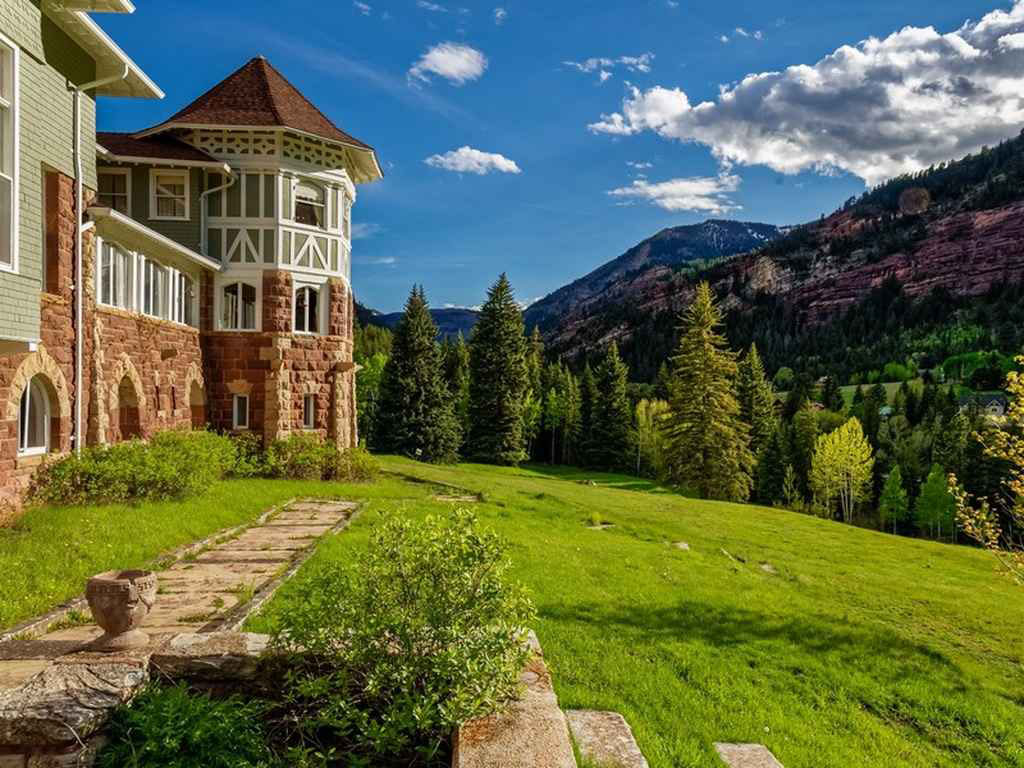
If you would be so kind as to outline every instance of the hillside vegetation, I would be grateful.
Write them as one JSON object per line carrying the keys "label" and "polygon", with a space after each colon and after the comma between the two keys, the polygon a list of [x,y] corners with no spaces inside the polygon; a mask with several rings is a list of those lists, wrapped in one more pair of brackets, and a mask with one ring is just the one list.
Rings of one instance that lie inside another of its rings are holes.
{"label": "hillside vegetation", "polygon": [[652,768],[718,767],[712,746],[715,741],[765,742],[787,768],[917,768],[1024,765],[1024,641],[1024,601],[1019,590],[995,572],[993,561],[977,550],[890,536],[780,510],[682,498],[632,478],[542,468],[441,467],[388,457],[384,466],[391,474],[371,487],[345,487],[347,495],[368,501],[356,523],[344,536],[326,538],[313,558],[252,626],[266,631],[284,602],[302,598],[305,579],[324,561],[350,558],[385,513],[419,516],[451,506],[437,494],[480,494],[473,506],[484,524],[511,541],[515,573],[529,587],[539,612],[537,629],[563,707],[617,710],[627,717]]}

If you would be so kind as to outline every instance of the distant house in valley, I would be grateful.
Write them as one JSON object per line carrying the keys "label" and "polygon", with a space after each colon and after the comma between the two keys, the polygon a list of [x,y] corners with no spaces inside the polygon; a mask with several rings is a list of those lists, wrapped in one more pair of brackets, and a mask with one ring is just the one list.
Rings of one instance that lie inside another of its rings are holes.
{"label": "distant house in valley", "polygon": [[960,412],[977,411],[982,412],[992,420],[1004,420],[1009,409],[1009,400],[1003,393],[988,393],[986,394],[975,394],[959,397]]}

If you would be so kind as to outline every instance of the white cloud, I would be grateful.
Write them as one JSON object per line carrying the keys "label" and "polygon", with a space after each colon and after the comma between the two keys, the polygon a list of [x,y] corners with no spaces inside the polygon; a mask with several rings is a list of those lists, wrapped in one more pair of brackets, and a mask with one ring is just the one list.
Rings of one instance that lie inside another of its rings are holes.
{"label": "white cloud", "polygon": [[644,161],[626,161],[626,165],[636,170],[644,170],[653,168],[653,163]]}
{"label": "white cloud", "polygon": [[354,0],[353,5],[362,15],[369,16],[372,11],[372,7],[365,3],[358,0]]}
{"label": "white cloud", "polygon": [[734,86],[723,86],[715,100],[693,105],[682,89],[657,86],[644,91],[631,87],[620,112],[605,115],[589,127],[592,132],[624,136],[651,130],[666,139],[703,143],[724,164],[763,165],[788,175],[811,169],[828,174],[846,170],[870,184],[975,151],[1019,132],[1024,121],[1024,0],[1017,0],[1010,11],[998,10],[943,35],[932,28],[907,27],[883,39],[873,38],[841,48],[812,65],[794,65],[780,72],[751,73]]}
{"label": "white cloud", "polygon": [[621,56],[617,58],[601,57],[595,57],[580,61],[563,61],[564,66],[587,74],[597,72],[602,83],[608,80],[612,75],[612,71],[617,67],[622,67],[628,71],[636,73],[650,73],[652,61],[656,56],[652,53],[648,52],[637,56]]}
{"label": "white cloud", "polygon": [[484,175],[494,172],[520,174],[521,170],[514,161],[500,154],[484,152],[467,146],[456,149],[443,154],[436,154],[426,158],[425,163],[430,166],[454,172]]}
{"label": "white cloud", "polygon": [[634,180],[631,185],[608,191],[608,195],[618,198],[627,204],[637,200],[648,202],[665,210],[676,212],[692,211],[719,215],[741,209],[729,196],[739,188],[741,181],[737,175],[723,173],[716,177],[701,177],[679,178],[653,183],[643,179]]}
{"label": "white cloud", "polygon": [[720,35],[719,39],[721,43],[726,44],[730,42],[730,38],[726,35]]}
{"label": "white cloud", "polygon": [[734,38],[738,37],[752,39],[759,41],[764,40],[764,35],[763,31],[759,30],[750,31],[743,27],[736,27],[733,32],[733,36],[731,39],[729,35],[725,34],[720,35],[718,39],[722,44],[729,43]]}
{"label": "white cloud", "polygon": [[494,9],[493,15],[495,24],[500,26],[507,20],[508,14],[507,9],[500,7]]}
{"label": "white cloud", "polygon": [[357,222],[352,225],[352,240],[368,239],[379,234],[383,231],[383,227],[379,224],[371,222]]}
{"label": "white cloud", "polygon": [[436,3],[425,0],[417,0],[416,6],[421,9],[433,12],[442,13],[447,13],[448,9],[445,7]]}
{"label": "white cloud", "polygon": [[668,8],[674,9],[679,7],[679,2],[676,1],[678,0],[666,0],[666,4]]}
{"label": "white cloud", "polygon": [[431,74],[443,77],[456,86],[461,86],[482,76],[488,65],[488,60],[482,52],[465,44],[450,42],[444,42],[431,47],[408,72],[409,78],[429,83]]}

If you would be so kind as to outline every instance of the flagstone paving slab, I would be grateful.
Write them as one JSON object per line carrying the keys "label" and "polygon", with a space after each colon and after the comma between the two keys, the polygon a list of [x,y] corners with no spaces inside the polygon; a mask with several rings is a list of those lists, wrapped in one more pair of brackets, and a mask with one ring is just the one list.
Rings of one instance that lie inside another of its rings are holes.
{"label": "flagstone paving slab", "polygon": [[716,743],[715,747],[723,762],[730,768],[785,768],[764,745],[756,744],[744,744]]}
{"label": "flagstone paving slab", "polygon": [[603,768],[648,768],[648,764],[636,742],[631,729],[624,717],[619,713],[588,710],[570,710],[565,712],[571,732],[578,746],[582,757]]}

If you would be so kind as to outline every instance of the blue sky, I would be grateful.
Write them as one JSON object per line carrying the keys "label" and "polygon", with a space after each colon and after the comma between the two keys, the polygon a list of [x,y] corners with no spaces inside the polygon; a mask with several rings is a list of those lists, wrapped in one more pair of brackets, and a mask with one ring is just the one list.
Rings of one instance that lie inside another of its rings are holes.
{"label": "blue sky", "polygon": [[365,0],[210,2],[138,0],[134,16],[93,16],[168,94],[163,102],[101,100],[99,124],[103,130],[134,130],[154,124],[183,106],[253,56],[262,53],[340,127],[376,147],[387,177],[361,188],[355,211],[354,286],[359,301],[383,311],[399,310],[413,282],[424,283],[432,306],[475,306],[499,272],[507,271],[521,301],[533,300],[590,270],[664,227],[723,217],[788,225],[814,219],[894,171],[922,167],[1016,133],[1024,122],[1021,76],[1024,52],[1024,2],[861,1],[761,2],[642,0],[615,2]]}

